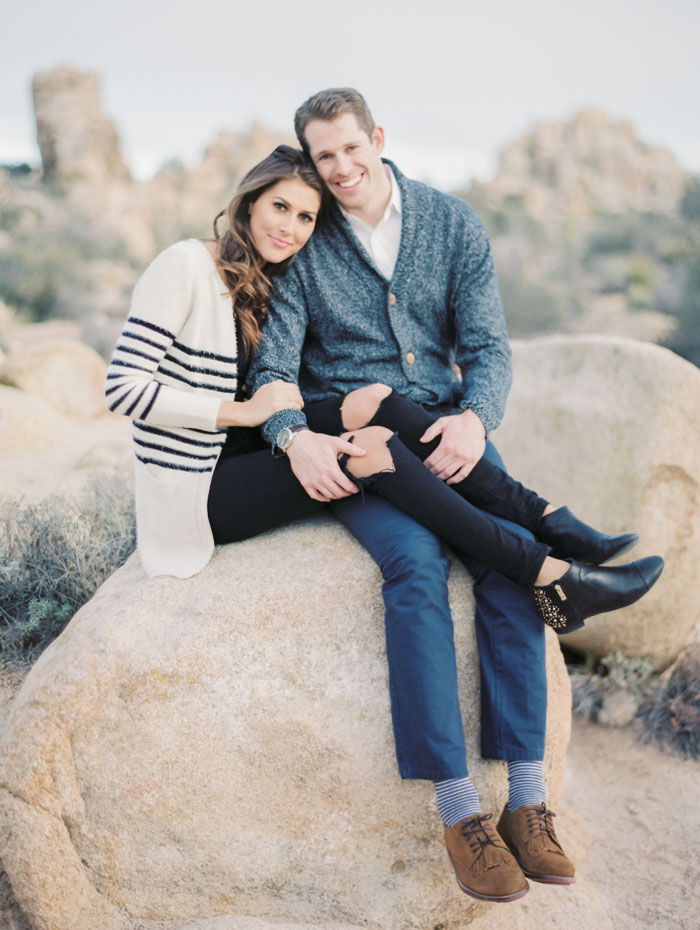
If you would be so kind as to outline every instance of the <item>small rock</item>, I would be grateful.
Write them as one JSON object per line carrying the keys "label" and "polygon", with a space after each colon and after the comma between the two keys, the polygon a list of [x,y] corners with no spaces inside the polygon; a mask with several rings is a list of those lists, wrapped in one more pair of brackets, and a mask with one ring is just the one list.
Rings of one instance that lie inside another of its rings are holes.
{"label": "small rock", "polygon": [[631,693],[625,690],[620,690],[605,696],[602,706],[598,714],[597,721],[600,725],[610,727],[623,727],[628,725],[634,718],[637,712],[638,706],[637,702]]}

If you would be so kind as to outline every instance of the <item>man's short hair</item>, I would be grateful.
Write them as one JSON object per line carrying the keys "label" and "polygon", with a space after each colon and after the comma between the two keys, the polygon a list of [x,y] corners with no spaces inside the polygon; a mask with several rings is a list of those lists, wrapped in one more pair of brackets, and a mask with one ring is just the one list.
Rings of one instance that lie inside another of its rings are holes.
{"label": "man's short hair", "polygon": [[375,124],[368,106],[363,96],[353,88],[346,87],[342,88],[331,88],[318,92],[303,103],[296,111],[294,121],[295,130],[299,143],[308,155],[308,145],[305,138],[305,129],[309,122],[317,119],[331,121],[346,113],[354,114],[360,127],[371,138]]}

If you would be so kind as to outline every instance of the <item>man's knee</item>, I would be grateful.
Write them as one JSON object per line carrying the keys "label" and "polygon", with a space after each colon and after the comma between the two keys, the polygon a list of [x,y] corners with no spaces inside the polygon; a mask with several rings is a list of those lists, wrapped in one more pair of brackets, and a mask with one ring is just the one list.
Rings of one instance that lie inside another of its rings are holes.
{"label": "man's knee", "polygon": [[450,565],[439,539],[422,526],[416,524],[412,527],[407,527],[400,537],[385,546],[380,566],[385,581],[395,585],[403,583],[433,590],[437,586],[444,586],[448,578]]}
{"label": "man's knee", "polygon": [[358,429],[367,425],[377,412],[383,400],[390,394],[392,389],[386,385],[380,383],[376,383],[351,391],[345,398],[341,407],[341,415],[343,426],[349,430]]}

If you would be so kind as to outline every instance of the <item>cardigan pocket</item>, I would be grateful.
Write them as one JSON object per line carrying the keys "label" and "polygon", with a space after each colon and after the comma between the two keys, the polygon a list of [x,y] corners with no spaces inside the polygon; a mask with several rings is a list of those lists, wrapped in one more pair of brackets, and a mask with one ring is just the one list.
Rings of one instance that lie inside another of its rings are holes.
{"label": "cardigan pocket", "polygon": [[207,473],[187,474],[153,465],[137,462],[135,473],[135,495],[137,526],[140,546],[154,541],[154,537],[168,543],[184,543],[195,544],[203,542],[202,529],[197,510],[201,503],[200,485],[208,485],[211,475]]}

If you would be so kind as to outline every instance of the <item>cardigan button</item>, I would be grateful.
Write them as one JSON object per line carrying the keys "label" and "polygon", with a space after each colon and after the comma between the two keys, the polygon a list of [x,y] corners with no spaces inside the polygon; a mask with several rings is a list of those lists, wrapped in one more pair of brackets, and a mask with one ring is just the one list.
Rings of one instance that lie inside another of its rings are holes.
{"label": "cardigan button", "polygon": [[406,355],[406,361],[409,365],[413,365],[415,362],[415,357],[414,353],[410,352],[409,351]]}
{"label": "cardigan button", "polygon": [[395,294],[390,292],[389,297],[389,301],[391,306],[395,306],[397,302],[397,298]]}

